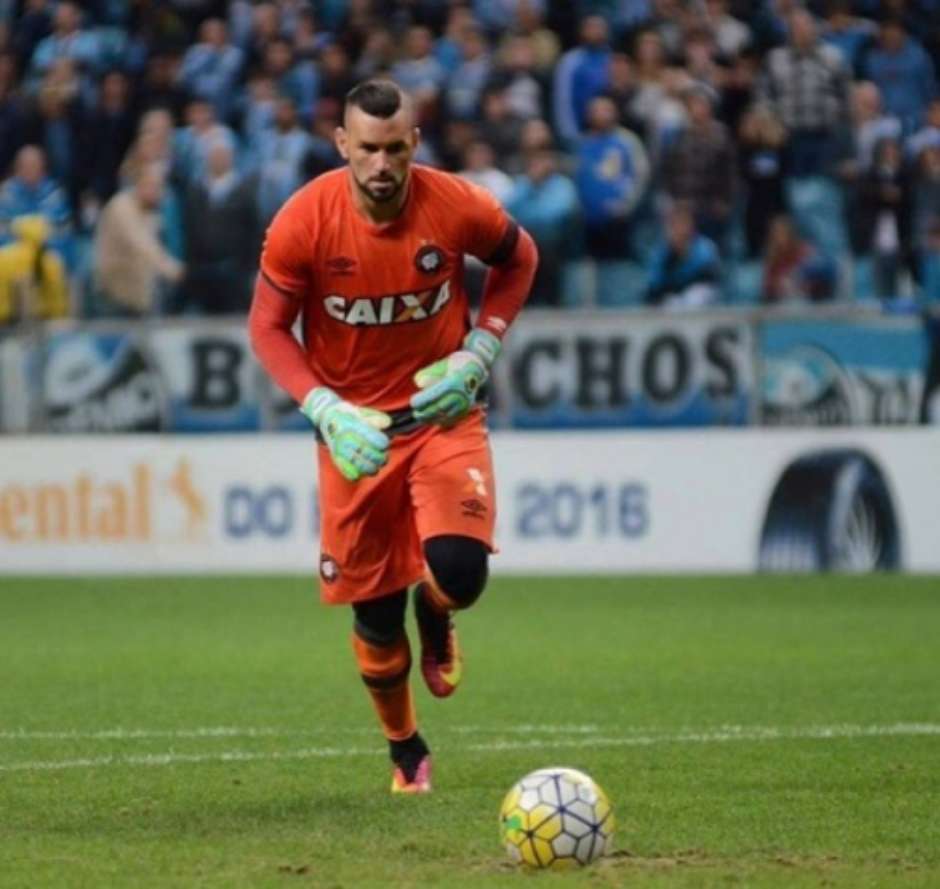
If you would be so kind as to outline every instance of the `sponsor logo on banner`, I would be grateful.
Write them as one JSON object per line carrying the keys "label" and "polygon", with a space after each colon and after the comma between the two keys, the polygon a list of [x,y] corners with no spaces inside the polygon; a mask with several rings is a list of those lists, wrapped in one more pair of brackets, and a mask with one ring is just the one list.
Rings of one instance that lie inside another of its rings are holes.
{"label": "sponsor logo on banner", "polygon": [[835,318],[822,321],[769,321],[761,324],[761,396],[760,413],[763,424],[782,426],[831,426],[865,424],[914,424],[920,419],[927,354],[926,336],[919,319],[874,319],[860,320]]}
{"label": "sponsor logo on banner", "polygon": [[166,408],[164,387],[159,373],[137,338],[129,334],[70,332],[54,336],[45,346],[41,368],[42,411],[47,429],[62,432],[152,432],[166,428]]}
{"label": "sponsor logo on banner", "polygon": [[117,472],[104,465],[78,470],[63,478],[8,483],[0,487],[0,541],[17,544],[56,543],[137,543],[163,541],[198,543],[206,541],[209,519],[207,501],[187,459],[179,458],[169,471],[163,471],[147,460],[133,461]]}
{"label": "sponsor logo on banner", "polygon": [[731,316],[676,317],[643,315],[580,318],[575,326],[568,318],[542,315],[510,331],[505,364],[511,377],[503,387],[511,394],[510,413],[513,424],[521,427],[646,425],[650,426],[711,424],[742,425],[748,421],[753,384],[752,329],[748,322]]}

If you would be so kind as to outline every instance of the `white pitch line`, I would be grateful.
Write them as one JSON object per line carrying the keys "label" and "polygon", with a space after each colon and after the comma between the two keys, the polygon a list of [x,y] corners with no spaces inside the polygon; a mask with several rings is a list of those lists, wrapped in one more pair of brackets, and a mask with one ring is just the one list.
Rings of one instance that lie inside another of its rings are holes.
{"label": "white pitch line", "polygon": [[[186,729],[112,728],[93,731],[65,730],[32,730],[20,729],[0,731],[0,741],[51,740],[125,740],[170,739],[290,737],[335,734],[375,735],[375,728],[357,728],[327,727],[308,729],[295,729],[272,727],[209,726]],[[462,725],[447,727],[443,730],[461,734],[569,734],[576,735],[595,734],[603,730],[599,725],[551,725],[523,724],[515,726],[484,726]],[[636,729],[645,732],[653,729]]]}
{"label": "white pitch line", "polygon": [[[498,741],[467,745],[464,750],[483,753],[533,749],[568,749],[643,746],[691,743],[724,743],[736,741],[824,740],[896,736],[940,736],[940,723],[897,723],[890,725],[844,725],[797,727],[793,728],[728,726],[718,730],[686,731],[670,734],[631,735],[616,737],[588,737]],[[0,764],[0,772],[41,771],[112,766],[161,766],[174,764],[214,762],[218,763],[266,760],[293,760],[385,755],[387,751],[377,748],[345,748],[323,747],[284,751],[257,752],[236,750],[202,754],[167,753],[134,755],[117,755],[77,759],[40,761]]]}

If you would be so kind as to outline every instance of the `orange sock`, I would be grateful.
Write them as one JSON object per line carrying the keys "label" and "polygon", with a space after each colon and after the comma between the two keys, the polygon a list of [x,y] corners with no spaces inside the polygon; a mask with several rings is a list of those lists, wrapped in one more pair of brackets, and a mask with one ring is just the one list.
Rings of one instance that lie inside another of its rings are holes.
{"label": "orange sock", "polygon": [[406,740],[417,731],[415,710],[408,677],[411,664],[410,648],[407,636],[403,633],[398,641],[388,646],[380,646],[369,643],[354,633],[352,637],[354,650],[362,678],[367,687],[386,738],[395,741]]}

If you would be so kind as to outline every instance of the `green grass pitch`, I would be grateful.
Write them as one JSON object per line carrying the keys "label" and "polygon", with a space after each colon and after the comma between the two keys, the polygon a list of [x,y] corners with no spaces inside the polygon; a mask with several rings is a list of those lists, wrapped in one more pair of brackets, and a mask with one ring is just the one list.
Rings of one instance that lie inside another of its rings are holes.
{"label": "green grass pitch", "polygon": [[[0,579],[0,887],[115,887],[644,886],[667,887],[940,886],[940,584],[936,578],[868,577],[495,579],[478,607],[458,619],[468,663],[459,695],[443,702],[417,691],[422,728],[435,752],[435,792],[428,798],[391,798],[385,749],[352,662],[348,609],[327,609],[316,602],[312,580],[294,578]],[[587,770],[610,793],[618,822],[615,856],[579,872],[530,875],[511,869],[498,842],[497,812],[508,786],[531,769],[560,763]]]}

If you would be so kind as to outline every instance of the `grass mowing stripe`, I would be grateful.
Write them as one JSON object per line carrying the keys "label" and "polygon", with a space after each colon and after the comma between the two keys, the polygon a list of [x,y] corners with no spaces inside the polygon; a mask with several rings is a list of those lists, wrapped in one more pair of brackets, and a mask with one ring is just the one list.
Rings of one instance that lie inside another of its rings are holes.
{"label": "grass mowing stripe", "polygon": [[[711,743],[801,740],[858,739],[891,736],[940,736],[940,724],[926,723],[899,723],[892,725],[844,725],[795,728],[729,726],[717,731],[688,731],[672,734],[631,735],[616,737],[592,737],[495,741],[468,745],[460,749],[477,753],[500,752],[533,749],[568,749],[610,747],[649,746],[662,744]],[[202,754],[163,753],[126,755],[0,764],[0,772],[37,771],[114,766],[158,766],[189,763],[292,760],[314,758],[329,758],[388,755],[385,749],[323,747],[286,751],[261,752],[236,750]]]}

